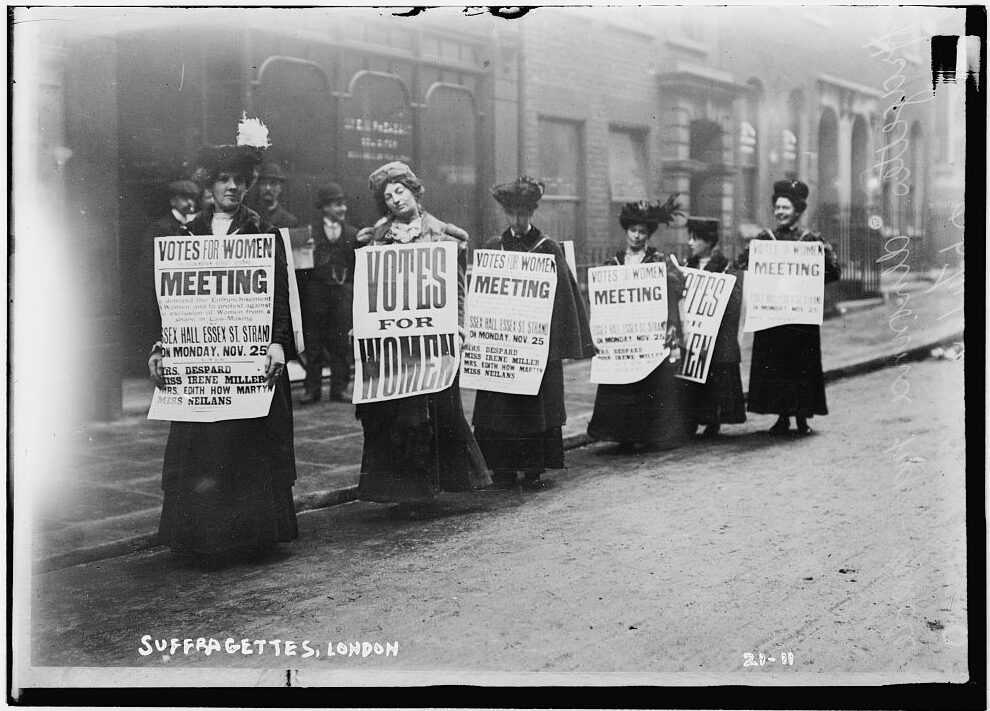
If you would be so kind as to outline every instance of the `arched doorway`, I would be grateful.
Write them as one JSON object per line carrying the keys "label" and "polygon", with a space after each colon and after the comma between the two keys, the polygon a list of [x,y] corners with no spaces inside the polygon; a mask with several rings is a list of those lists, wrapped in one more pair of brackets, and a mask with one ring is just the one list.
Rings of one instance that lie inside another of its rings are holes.
{"label": "arched doorway", "polygon": [[397,161],[415,164],[413,112],[409,90],[405,82],[397,75],[377,71],[363,70],[356,73],[350,80],[347,93],[341,100],[341,108],[338,123],[341,133],[341,155],[337,163],[340,167],[341,177],[339,181],[349,199],[349,213],[354,224],[371,225],[381,216],[368,189],[368,175],[386,162]]}
{"label": "arched doorway", "polygon": [[874,183],[874,176],[871,164],[868,121],[862,116],[857,114],[853,123],[851,138],[851,156],[849,181],[850,191],[850,206],[849,229],[845,243],[836,244],[846,271],[845,280],[857,280],[868,293],[879,290],[879,271],[876,259],[876,240],[872,239],[868,225],[868,209],[871,202],[871,193]]}
{"label": "arched doorway", "polygon": [[305,225],[315,216],[313,206],[319,185],[340,178],[333,174],[336,131],[330,117],[335,115],[334,99],[331,94],[328,77],[322,67],[310,61],[291,57],[273,56],[261,64],[254,96],[254,110],[268,128],[272,139],[272,146],[265,158],[279,164],[289,177],[279,201]]}
{"label": "arched doorway", "polygon": [[851,140],[851,169],[849,182],[851,191],[850,198],[850,204],[853,211],[864,210],[871,202],[872,181],[874,174],[871,165],[871,160],[869,144],[869,130],[867,121],[863,116],[857,115],[853,125]]}
{"label": "arched doorway", "polygon": [[819,158],[818,163],[818,187],[819,191],[817,221],[818,228],[829,241],[836,242],[841,238],[841,212],[839,186],[841,181],[839,162],[838,137],[838,120],[833,110],[826,108],[823,112],[819,124],[818,147]]}
{"label": "arched doorway", "polygon": [[430,156],[430,161],[424,161],[423,178],[430,191],[429,208],[448,221],[468,231],[479,245],[485,236],[479,234],[480,225],[477,207],[477,144],[476,109],[474,97],[469,89],[458,85],[436,83],[428,90],[422,124],[422,156]]}
{"label": "arched doorway", "polygon": [[788,97],[788,121],[782,137],[782,151],[784,178],[806,180],[806,177],[801,177],[801,161],[803,116],[806,102],[803,92],[799,90],[793,90]]}

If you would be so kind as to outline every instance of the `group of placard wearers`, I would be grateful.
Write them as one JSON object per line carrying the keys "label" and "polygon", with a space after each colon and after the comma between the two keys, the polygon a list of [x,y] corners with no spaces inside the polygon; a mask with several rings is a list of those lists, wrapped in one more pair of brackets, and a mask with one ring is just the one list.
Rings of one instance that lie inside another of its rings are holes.
{"label": "group of placard wearers", "polygon": [[[594,349],[583,300],[560,243],[532,225],[544,186],[528,176],[493,188],[492,195],[505,212],[508,228],[485,248],[549,254],[556,260],[557,285],[550,326],[549,353],[539,393],[527,396],[478,389],[470,428],[464,413],[458,382],[439,392],[357,405],[364,441],[358,499],[395,504],[398,516],[421,517],[442,492],[542,486],[541,473],[565,467],[562,428],[566,420],[563,360],[592,357]],[[754,338],[748,402],[741,387],[738,333],[742,294],[738,277],[719,330],[706,384],[677,379],[677,354],[683,342],[678,305],[686,282],[677,261],[648,244],[654,231],[680,216],[675,194],[664,203],[626,203],[619,217],[627,242],[607,263],[615,266],[665,262],[668,296],[666,342],[672,354],[639,383],[599,386],[588,434],[595,440],[617,442],[621,451],[677,448],[703,427],[702,437],[716,437],[722,424],[744,423],[746,411],[779,415],[769,432],[777,437],[809,435],[808,417],[827,414],[818,326],[790,325],[759,331]],[[164,502],[159,531],[161,543],[213,565],[256,556],[298,536],[292,489],[296,477],[291,396],[285,362],[296,357],[288,295],[289,274],[283,241],[276,239],[273,321],[265,372],[274,394],[267,417],[210,422],[172,422],[163,463]],[[334,182],[319,190],[317,204],[322,220],[312,226],[314,268],[296,274],[301,295],[306,367],[304,405],[320,400],[323,362],[330,361],[330,399],[345,401],[350,375],[350,340],[355,251],[366,245],[447,241],[457,242],[462,285],[466,271],[467,233],[423,210],[424,187],[408,165],[392,161],[369,175],[370,190],[383,217],[372,227],[358,230],[346,223],[346,198]],[[263,149],[247,144],[204,147],[198,154],[194,179],[171,184],[172,211],[156,225],[157,235],[215,235],[264,233],[299,222],[278,203],[284,175],[275,163],[263,164]],[[776,225],[763,239],[822,241],[819,235],[797,226],[808,199],[808,187],[798,180],[776,181],[772,200]],[[718,221],[688,217],[690,267],[739,275],[748,268],[748,249],[731,264],[719,249]],[[161,385],[163,356],[157,343],[148,362],[152,380]],[[826,242],[825,282],[839,278],[838,260]],[[241,203],[257,178],[261,200],[259,213]],[[195,199],[206,195],[201,211],[194,215]]]}

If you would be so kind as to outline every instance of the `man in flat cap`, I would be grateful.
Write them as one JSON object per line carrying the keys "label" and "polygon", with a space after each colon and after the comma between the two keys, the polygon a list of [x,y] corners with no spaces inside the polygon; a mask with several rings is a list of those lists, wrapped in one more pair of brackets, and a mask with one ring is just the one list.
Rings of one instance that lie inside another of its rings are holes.
{"label": "man in flat cap", "polygon": [[154,225],[155,236],[169,236],[190,234],[186,226],[193,218],[196,212],[196,204],[200,191],[198,186],[192,180],[175,180],[167,184],[167,190],[170,202],[170,211],[161,217]]}
{"label": "man in flat cap", "polygon": [[350,362],[351,352],[348,334],[352,326],[352,308],[356,238],[358,230],[346,222],[347,207],[343,191],[338,183],[330,183],[319,189],[315,206],[322,217],[310,226],[314,247],[314,266],[303,283],[301,294],[307,361],[306,366],[305,395],[300,404],[310,404],[320,401],[322,396],[322,370],[325,363],[330,365],[330,401],[348,402],[345,392],[350,380]]}
{"label": "man in flat cap", "polygon": [[287,177],[278,163],[268,161],[261,166],[257,182],[257,191],[258,201],[251,205],[258,212],[265,223],[274,228],[294,228],[299,226],[299,219],[280,204],[280,197]]}

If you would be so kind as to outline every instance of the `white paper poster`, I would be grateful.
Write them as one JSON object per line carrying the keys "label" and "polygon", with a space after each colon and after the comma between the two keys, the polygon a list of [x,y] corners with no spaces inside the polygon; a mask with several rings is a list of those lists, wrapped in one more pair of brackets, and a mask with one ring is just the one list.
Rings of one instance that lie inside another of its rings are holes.
{"label": "white paper poster", "polygon": [[451,242],[424,242],[364,247],[356,252],[353,316],[355,383],[352,400],[358,404],[395,399],[441,391],[451,385],[456,377],[460,356],[460,342],[458,318],[458,244]]}
{"label": "white paper poster", "polygon": [[557,268],[555,256],[548,254],[493,250],[475,250],[466,310],[468,339],[465,349],[460,383],[463,387],[515,394],[534,395],[539,392],[549,353],[550,327],[557,284]]}
{"label": "white paper poster", "polygon": [[560,243],[563,248],[565,256],[565,260],[576,282],[578,278],[578,274],[576,262],[576,257],[574,243],[572,240],[560,241]]}
{"label": "white paper poster", "polygon": [[714,344],[737,278],[733,275],[684,267],[680,267],[685,279],[685,293],[680,302],[680,313],[685,342],[685,349],[680,365],[678,377],[694,382],[705,383],[709,372]]}
{"label": "white paper poster", "polygon": [[162,325],[164,388],[155,388],[148,419],[201,422],[261,417],[267,415],[274,394],[265,381],[264,364],[271,339],[275,272],[275,236],[270,234],[239,234],[222,236],[168,236],[155,238],[155,281]]}
{"label": "white paper poster", "polygon": [[305,270],[314,268],[314,242],[310,226],[296,228],[281,228],[280,232],[287,236],[290,246],[287,255],[291,255],[291,259],[294,269]]}
{"label": "white paper poster", "polygon": [[668,357],[669,351],[665,344],[668,316],[668,301],[665,263],[660,262],[647,264],[597,267],[589,269],[588,289],[591,305],[590,322],[593,339],[598,352],[593,358],[590,378],[591,382],[602,384],[628,384],[642,380]]}
{"label": "white paper poster", "polygon": [[279,233],[283,241],[283,245],[287,263],[289,302],[294,342],[297,354],[302,354],[305,350],[300,298],[295,269],[299,268],[295,263],[295,255],[292,245],[291,230],[284,228],[279,228]]}
{"label": "white paper poster", "polygon": [[825,249],[823,243],[815,241],[804,242],[781,240],[752,240],[750,244],[749,266],[744,285],[746,300],[745,332],[753,332],[785,324],[822,324],[824,311],[824,277]]}

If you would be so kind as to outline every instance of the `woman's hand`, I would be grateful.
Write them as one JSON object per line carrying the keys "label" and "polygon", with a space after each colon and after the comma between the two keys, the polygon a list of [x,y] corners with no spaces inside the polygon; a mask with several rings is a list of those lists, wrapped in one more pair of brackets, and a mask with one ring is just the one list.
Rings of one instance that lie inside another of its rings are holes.
{"label": "woman's hand", "polygon": [[163,367],[163,358],[161,346],[156,343],[149,358],[148,363],[149,374],[150,378],[159,389],[165,387]]}
{"label": "woman's hand", "polygon": [[443,231],[447,235],[453,237],[460,242],[466,244],[469,239],[468,233],[464,230],[450,223],[445,223]]}
{"label": "woman's hand", "polygon": [[273,389],[285,366],[285,357],[283,347],[279,344],[273,343],[268,346],[265,364],[265,375],[267,379],[267,386]]}
{"label": "woman's hand", "polygon": [[362,228],[357,234],[356,239],[357,243],[363,245],[368,244],[372,240],[374,233],[374,229],[369,227]]}

